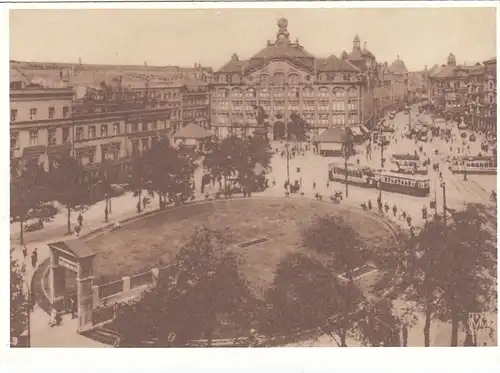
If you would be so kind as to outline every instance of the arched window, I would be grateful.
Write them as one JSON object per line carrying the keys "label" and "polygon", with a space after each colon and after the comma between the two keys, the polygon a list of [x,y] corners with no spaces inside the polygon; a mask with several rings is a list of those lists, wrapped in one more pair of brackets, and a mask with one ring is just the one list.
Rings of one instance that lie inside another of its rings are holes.
{"label": "arched window", "polygon": [[232,97],[241,97],[242,95],[242,90],[239,88],[233,88],[231,92]]}
{"label": "arched window", "polygon": [[325,97],[329,97],[329,89],[325,87],[320,87],[318,91],[318,96]]}
{"label": "arched window", "polygon": [[270,95],[269,90],[266,88],[264,88],[260,90],[260,97],[264,98],[268,98]]}
{"label": "arched window", "polygon": [[299,75],[293,73],[288,75],[288,84],[292,85],[296,85],[299,84],[300,80],[300,79]]}
{"label": "arched window", "polygon": [[246,91],[246,97],[252,97],[250,98],[256,97],[256,93],[255,89],[252,88],[248,88]]}
{"label": "arched window", "polygon": [[314,90],[312,88],[308,87],[305,87],[303,91],[303,95],[306,97],[314,97],[315,93],[314,95]]}
{"label": "arched window", "polygon": [[269,76],[266,74],[261,74],[259,78],[260,78],[260,84],[267,84],[268,82]]}
{"label": "arched window", "polygon": [[284,79],[285,76],[283,72],[278,72],[274,73],[274,78],[277,83],[283,83]]}
{"label": "arched window", "polygon": [[217,96],[220,97],[227,97],[227,90],[223,88],[219,88],[217,91]]}
{"label": "arched window", "polygon": [[334,88],[333,92],[335,97],[335,98],[339,99],[345,97],[345,89],[343,88]]}
{"label": "arched window", "polygon": [[274,98],[275,97],[284,97],[284,89],[282,88],[275,88],[273,91]]}

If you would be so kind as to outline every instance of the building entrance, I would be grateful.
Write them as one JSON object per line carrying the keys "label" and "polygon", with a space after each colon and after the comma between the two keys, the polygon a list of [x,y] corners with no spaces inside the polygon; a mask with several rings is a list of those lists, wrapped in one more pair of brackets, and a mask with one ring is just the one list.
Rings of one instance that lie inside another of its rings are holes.
{"label": "building entrance", "polygon": [[285,139],[286,128],[284,123],[282,122],[275,122],[273,126],[273,140],[281,140]]}
{"label": "building entrance", "polygon": [[50,269],[49,284],[51,305],[60,312],[67,310],[68,302],[72,299],[75,303],[75,308],[78,321],[78,333],[90,329],[93,325],[92,321],[93,301],[93,290],[92,290],[94,275],[93,260],[95,255],[85,243],[79,239],[72,239],[72,240],[49,243],[50,253]]}

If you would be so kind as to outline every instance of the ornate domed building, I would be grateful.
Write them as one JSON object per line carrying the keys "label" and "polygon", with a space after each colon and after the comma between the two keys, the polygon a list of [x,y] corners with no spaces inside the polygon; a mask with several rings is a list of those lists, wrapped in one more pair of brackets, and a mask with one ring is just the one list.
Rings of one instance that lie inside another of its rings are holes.
{"label": "ornate domed building", "polygon": [[407,99],[408,93],[408,70],[403,60],[400,59],[398,55],[396,60],[388,67],[387,71],[389,75],[390,82],[390,93],[391,101],[395,103],[401,102]]}
{"label": "ornate domed building", "polygon": [[275,42],[268,41],[265,47],[247,60],[240,60],[236,54],[221,68],[212,75],[210,82],[212,94],[211,103],[211,123],[214,134],[222,138],[233,134],[238,135],[251,133],[265,124],[258,122],[257,112],[266,113],[269,127],[268,136],[273,139],[280,139],[285,136],[292,112],[298,114],[312,126],[317,135],[328,128],[350,126],[360,128],[363,122],[363,99],[366,86],[366,71],[375,57],[365,49],[361,50],[358,36],[354,40],[353,51],[348,55],[344,52],[340,58],[333,55],[326,58],[318,58],[310,53],[296,40],[292,43],[288,29],[288,21],[283,18],[278,21],[278,29]]}

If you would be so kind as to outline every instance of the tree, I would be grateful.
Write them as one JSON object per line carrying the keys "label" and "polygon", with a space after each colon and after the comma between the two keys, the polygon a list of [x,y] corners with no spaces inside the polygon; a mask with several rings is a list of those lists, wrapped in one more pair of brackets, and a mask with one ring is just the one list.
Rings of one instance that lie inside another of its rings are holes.
{"label": "tree", "polygon": [[482,205],[469,204],[463,211],[450,211],[452,216],[451,224],[447,227],[438,224],[438,228],[446,233],[445,251],[442,256],[439,285],[442,292],[445,305],[443,314],[439,315],[441,319],[451,321],[452,328],[451,341],[451,346],[458,346],[458,330],[460,324],[465,325],[470,312],[482,312],[490,310],[496,305],[496,244],[495,223],[489,225]]}
{"label": "tree", "polygon": [[365,346],[370,346],[377,347],[381,346],[390,347],[397,347],[401,346],[406,347],[407,329],[410,323],[405,321],[405,318],[398,316],[395,311],[391,300],[386,298],[376,299],[370,301],[366,301],[359,315],[358,329],[360,338],[362,342]]}
{"label": "tree", "polygon": [[48,175],[50,179],[50,191],[54,200],[58,201],[65,206],[67,213],[67,230],[68,234],[72,232],[71,225],[71,213],[86,210],[90,204],[89,185],[85,181],[83,168],[79,164],[77,160],[67,155],[57,157],[54,161]]}
{"label": "tree", "polygon": [[18,260],[14,259],[11,250],[10,269],[10,329],[11,343],[21,335],[27,329],[29,311],[28,298],[24,290],[24,281],[21,266]]}
{"label": "tree", "polygon": [[192,194],[192,179],[197,166],[195,156],[181,146],[177,148],[172,147],[167,139],[163,139],[155,144],[150,150],[143,154],[141,161],[142,180],[146,181],[148,189],[157,193],[160,199],[160,207],[162,206],[161,199],[163,196],[165,205],[167,198],[172,201],[185,200]]}
{"label": "tree", "polygon": [[404,301],[413,303],[416,307],[415,311],[425,313],[424,333],[424,343],[426,347],[430,346],[430,329],[432,320],[451,321],[452,328],[451,345],[455,347],[458,343],[458,330],[460,323],[465,323],[470,312],[481,312],[490,305],[495,298],[494,285],[496,266],[496,260],[493,235],[485,227],[485,219],[477,206],[470,205],[462,212],[452,212],[452,223],[445,228],[443,219],[438,215],[424,227],[418,236],[410,240],[393,253],[393,257],[386,268],[387,272],[383,279],[384,287],[390,288],[392,295]]}
{"label": "tree", "polygon": [[244,165],[249,164],[248,155],[246,151],[245,141],[236,136],[230,136],[217,143],[211,152],[204,157],[203,164],[204,168],[207,169],[215,180],[224,179],[224,189],[227,193],[227,179],[231,176],[235,174],[240,170],[245,169]]}
{"label": "tree", "polygon": [[229,248],[229,237],[220,232],[202,228],[196,228],[191,239],[174,258],[173,265],[178,271],[174,282],[167,277],[161,278],[159,284],[134,304],[123,306],[118,310],[114,325],[124,337],[135,340],[157,338],[159,344],[166,346],[168,335],[173,332],[183,341],[204,336],[207,340],[207,345],[211,347],[215,329],[216,331],[220,317],[237,326],[244,327],[253,319],[254,301],[247,288],[245,280],[240,275],[236,256]]}
{"label": "tree", "polygon": [[355,270],[366,264],[369,257],[368,251],[364,249],[361,239],[355,230],[341,218],[330,215],[324,215],[316,218],[309,226],[305,228],[302,234],[302,245],[308,249],[323,255],[327,260],[332,269],[337,273],[344,275],[349,281],[353,280]]}
{"label": "tree", "polygon": [[12,179],[10,185],[10,216],[13,221],[20,223],[20,244],[24,245],[24,223],[31,218],[37,218],[41,221],[50,221],[57,212],[51,201],[50,194],[50,188],[47,175],[43,167],[38,161],[33,159],[24,162],[21,166],[20,172],[18,177]]}
{"label": "tree", "polygon": [[254,168],[258,163],[266,169],[269,168],[272,156],[272,150],[266,137],[250,136],[244,139],[235,136],[231,136],[217,143],[213,143],[213,149],[205,158],[202,165],[208,170],[213,178],[217,180],[223,177],[226,191],[227,193],[227,179],[231,176],[237,176],[241,185],[249,186],[252,185],[255,177]]}
{"label": "tree", "polygon": [[298,113],[292,112],[290,116],[290,120],[288,124],[288,140],[292,140],[300,142],[308,141],[309,137],[309,131],[312,129],[308,122],[303,119]]}
{"label": "tree", "polygon": [[288,333],[299,330],[318,328],[332,337],[340,347],[347,347],[347,337],[356,334],[358,310],[364,298],[358,287],[342,280],[327,266],[318,260],[302,254],[294,254],[282,261],[276,269],[276,275],[273,285],[266,295],[267,310],[265,327],[267,332],[284,332]]}

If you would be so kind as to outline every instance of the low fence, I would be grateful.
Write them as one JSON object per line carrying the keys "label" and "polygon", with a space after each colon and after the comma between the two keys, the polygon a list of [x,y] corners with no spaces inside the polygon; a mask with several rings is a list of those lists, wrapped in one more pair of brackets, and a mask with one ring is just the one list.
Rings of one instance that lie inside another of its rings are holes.
{"label": "low fence", "polygon": [[142,293],[154,287],[160,279],[163,280],[169,279],[174,282],[178,275],[177,266],[166,266],[168,267],[156,268],[149,271],[129,277],[124,277],[120,280],[97,286],[93,286],[93,324],[96,325],[111,322],[114,318],[114,310],[118,304],[132,301],[140,297]]}

